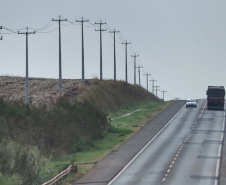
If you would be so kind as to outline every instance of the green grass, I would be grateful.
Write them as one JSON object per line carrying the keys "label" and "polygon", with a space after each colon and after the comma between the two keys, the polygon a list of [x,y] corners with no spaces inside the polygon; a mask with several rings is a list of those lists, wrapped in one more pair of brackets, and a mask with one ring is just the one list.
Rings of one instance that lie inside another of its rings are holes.
{"label": "green grass", "polygon": [[116,112],[111,113],[109,116],[109,117],[113,118],[122,116],[126,114],[134,111],[140,109],[140,110],[135,112],[128,116],[121,117],[120,119],[116,119],[111,122],[111,124],[117,128],[119,127],[124,128],[141,127],[150,120],[152,119],[167,106],[167,105],[172,102],[163,102],[159,103],[155,102],[145,102],[138,104],[138,106],[135,106],[129,109],[130,110],[122,109]]}
{"label": "green grass", "polygon": [[105,137],[94,142],[94,146],[89,148],[87,152],[81,152],[74,154],[68,155],[56,163],[56,166],[63,168],[63,164],[67,164],[74,160],[78,167],[78,173],[72,174],[65,180],[63,184],[67,185],[74,182],[77,178],[93,167],[95,163],[101,160],[113,150],[120,146],[121,144],[125,142],[149,121],[152,119],[173,102],[163,102],[159,103],[153,102],[144,102],[133,106],[125,108],[121,108],[120,110],[113,112],[109,113],[109,118],[119,117],[136,110],[139,109],[141,110],[136,112],[128,116],[122,117],[111,122],[112,126],[113,126],[110,131]]}

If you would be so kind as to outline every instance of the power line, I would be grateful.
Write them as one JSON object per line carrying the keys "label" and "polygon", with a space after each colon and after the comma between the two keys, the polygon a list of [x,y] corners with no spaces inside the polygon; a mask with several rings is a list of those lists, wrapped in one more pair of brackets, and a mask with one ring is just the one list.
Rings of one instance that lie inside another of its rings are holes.
{"label": "power line", "polygon": [[[131,46],[131,49],[130,49],[132,53],[135,53],[134,49],[134,50],[132,45],[130,45]],[[132,50],[131,49],[132,49]]]}
{"label": "power line", "polygon": [[46,29],[54,24],[52,21],[49,21],[45,26],[39,29],[28,28],[31,30],[33,30],[37,32],[38,31],[40,31]]}
{"label": "power line", "polygon": [[88,20],[88,24],[92,25],[93,27],[97,27],[96,24],[89,21]]}
{"label": "power line", "polygon": [[55,29],[48,31],[43,32],[45,31],[36,31],[36,33],[50,33],[55,31],[56,30],[58,29],[56,27]]}
{"label": "power line", "polygon": [[[114,31],[107,25],[109,24],[105,24],[106,31],[108,29],[111,34],[111,31]],[[107,27],[107,28],[106,29],[106,27]]]}
{"label": "power line", "polygon": [[119,34],[120,36],[122,41],[126,41],[125,40],[122,36],[120,32]]}
{"label": "power line", "polygon": [[[78,25],[80,24],[75,24],[76,21],[77,23],[77,20],[73,21],[73,22],[68,20],[66,21],[74,25]],[[83,20],[83,17],[82,18]]]}

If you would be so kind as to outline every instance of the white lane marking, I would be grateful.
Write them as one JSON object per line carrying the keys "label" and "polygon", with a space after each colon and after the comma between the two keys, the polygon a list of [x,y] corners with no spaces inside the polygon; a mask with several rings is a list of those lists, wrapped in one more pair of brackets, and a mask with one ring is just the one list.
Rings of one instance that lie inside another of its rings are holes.
{"label": "white lane marking", "polygon": [[[221,159],[218,159],[217,161],[216,168],[215,177],[218,177],[219,175],[220,165]],[[221,157],[222,150],[223,148],[223,144],[220,144],[219,146],[218,153],[218,157]],[[225,111],[224,114],[224,118],[223,120],[222,131],[226,130],[225,129]],[[223,142],[224,135],[224,131],[221,135],[221,141]],[[214,185],[218,185],[218,179],[216,179]]]}
{"label": "white lane marking", "polygon": [[139,151],[126,166],[112,179],[107,185],[110,185],[122,174],[135,159],[144,151],[151,142],[153,142],[154,139],[168,126],[172,121],[182,110],[185,106],[185,104],[173,117],[155,136]]}

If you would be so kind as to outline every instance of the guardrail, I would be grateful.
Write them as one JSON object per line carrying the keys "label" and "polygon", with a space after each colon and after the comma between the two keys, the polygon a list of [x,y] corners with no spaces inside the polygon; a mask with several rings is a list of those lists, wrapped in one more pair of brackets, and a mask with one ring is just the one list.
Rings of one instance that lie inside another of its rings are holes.
{"label": "guardrail", "polygon": [[69,173],[70,173],[71,170],[73,170],[76,174],[77,170],[77,166],[75,165],[70,165],[67,169],[63,171],[47,182],[46,182],[41,185],[51,185],[55,183],[56,182]]}

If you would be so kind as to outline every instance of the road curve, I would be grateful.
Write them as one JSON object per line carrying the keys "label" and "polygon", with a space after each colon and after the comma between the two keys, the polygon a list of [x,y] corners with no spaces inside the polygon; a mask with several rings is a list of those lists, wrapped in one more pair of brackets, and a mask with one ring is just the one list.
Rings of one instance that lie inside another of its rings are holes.
{"label": "road curve", "polygon": [[182,101],[176,101],[170,105],[167,109],[162,112],[156,117],[145,125],[138,133],[131,137],[131,139],[119,147],[117,150],[113,151],[101,161],[96,164],[94,168],[93,168],[82,177],[76,181],[73,185],[81,184],[96,185],[105,185],[109,183],[137,154],[149,141],[153,139],[156,135],[174,116],[184,105],[186,101],[180,100]]}

